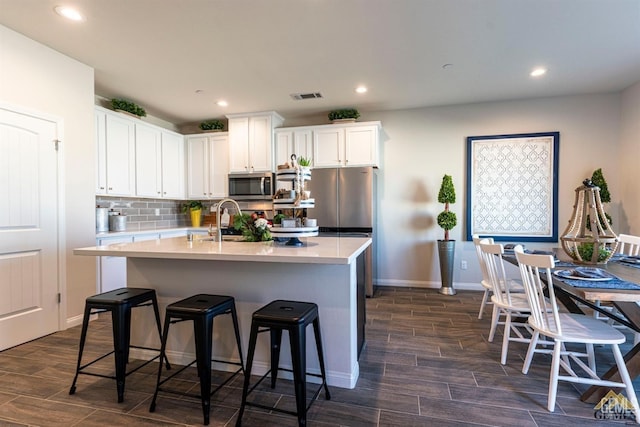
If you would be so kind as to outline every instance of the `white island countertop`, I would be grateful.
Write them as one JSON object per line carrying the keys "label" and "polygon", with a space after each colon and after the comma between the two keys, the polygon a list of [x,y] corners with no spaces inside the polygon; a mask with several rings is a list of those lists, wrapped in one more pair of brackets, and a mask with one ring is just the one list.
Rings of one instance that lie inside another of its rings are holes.
{"label": "white island countertop", "polygon": [[106,246],[97,246],[73,249],[73,254],[78,255],[101,256],[117,256],[131,258],[175,259],[196,260],[240,261],[286,263],[337,264],[351,264],[372,242],[371,238],[311,237],[304,240],[305,246],[287,246],[283,243],[273,241],[267,242],[243,242],[229,241],[217,242],[197,236],[193,236],[193,241],[189,241],[184,237],[179,237],[127,243],[119,243]]}

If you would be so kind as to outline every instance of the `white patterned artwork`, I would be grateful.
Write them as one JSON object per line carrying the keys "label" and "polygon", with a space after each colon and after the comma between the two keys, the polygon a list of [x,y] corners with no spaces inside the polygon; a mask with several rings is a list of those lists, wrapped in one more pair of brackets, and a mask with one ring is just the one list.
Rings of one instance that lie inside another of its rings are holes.
{"label": "white patterned artwork", "polygon": [[527,241],[557,241],[557,165],[559,132],[545,133],[467,137],[467,146],[468,189],[467,198],[467,237],[470,241],[472,235],[491,236],[496,240]]}

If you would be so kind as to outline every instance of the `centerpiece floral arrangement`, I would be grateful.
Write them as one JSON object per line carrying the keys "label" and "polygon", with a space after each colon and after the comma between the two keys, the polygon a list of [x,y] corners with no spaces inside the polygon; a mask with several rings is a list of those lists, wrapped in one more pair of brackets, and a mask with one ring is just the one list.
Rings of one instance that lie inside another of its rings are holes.
{"label": "centerpiece floral arrangement", "polygon": [[241,231],[244,241],[248,242],[273,241],[270,229],[271,227],[266,218],[255,213],[249,214],[242,213],[234,216],[234,229],[240,231]]}

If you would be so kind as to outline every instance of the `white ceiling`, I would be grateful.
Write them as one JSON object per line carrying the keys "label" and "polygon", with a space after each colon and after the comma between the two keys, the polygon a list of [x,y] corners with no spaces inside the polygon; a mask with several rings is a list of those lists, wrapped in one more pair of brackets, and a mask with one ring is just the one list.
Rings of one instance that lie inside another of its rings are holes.
{"label": "white ceiling", "polygon": [[[619,91],[640,80],[640,0],[181,0],[0,0],[0,23],[12,29],[95,68],[95,92],[101,96],[128,98],[146,108],[149,114],[179,125],[234,113],[274,110],[287,118],[311,115],[342,107],[357,107],[360,112],[572,94]],[[84,23],[69,22],[52,12],[56,5],[74,5],[87,17]],[[290,93],[320,91],[325,99],[293,101]],[[536,66],[546,66],[549,71],[545,77],[533,80],[528,73]],[[358,84],[369,86],[369,92],[360,96],[353,91]],[[230,103],[227,108],[218,107],[214,102],[224,98]]]}

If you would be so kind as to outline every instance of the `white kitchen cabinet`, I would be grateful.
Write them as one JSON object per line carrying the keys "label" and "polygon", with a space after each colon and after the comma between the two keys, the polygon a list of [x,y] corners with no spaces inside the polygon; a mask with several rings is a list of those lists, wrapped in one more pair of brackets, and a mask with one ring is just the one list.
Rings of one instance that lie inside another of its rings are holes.
{"label": "white kitchen cabinet", "polygon": [[303,157],[308,159],[313,157],[313,135],[311,129],[307,129],[293,130],[291,128],[283,130],[276,129],[275,134],[276,144],[276,166],[290,162],[292,154],[296,154],[297,157]]}
{"label": "white kitchen cabinet", "polygon": [[181,135],[153,126],[142,124],[135,124],[136,157],[136,195],[142,197],[166,198],[177,199],[184,198],[185,191],[184,162],[184,140]]}
{"label": "white kitchen cabinet", "polygon": [[273,151],[274,143],[273,138],[274,128],[281,125],[284,119],[275,112],[232,115],[227,116],[229,132],[229,173],[238,173],[268,172],[273,170]]}
{"label": "white kitchen cabinet", "polygon": [[313,167],[379,166],[379,136],[380,126],[379,122],[365,122],[341,125],[326,125],[313,127]]}
{"label": "white kitchen cabinet", "polygon": [[117,113],[112,113],[104,109],[96,109],[95,117],[96,123],[97,164],[96,171],[96,193],[114,196],[134,196],[135,182],[135,126],[132,120]]}
{"label": "white kitchen cabinet", "polygon": [[[126,257],[101,256],[97,260],[97,292],[101,293],[124,287],[126,287]],[[120,236],[118,237],[105,237],[97,239],[97,246],[116,244],[119,243],[131,243],[133,240],[132,236]]]}
{"label": "white kitchen cabinet", "polygon": [[187,136],[186,140],[187,148],[187,195],[189,199],[214,199],[223,198],[228,195],[229,149],[228,133],[220,133],[204,134]]}

